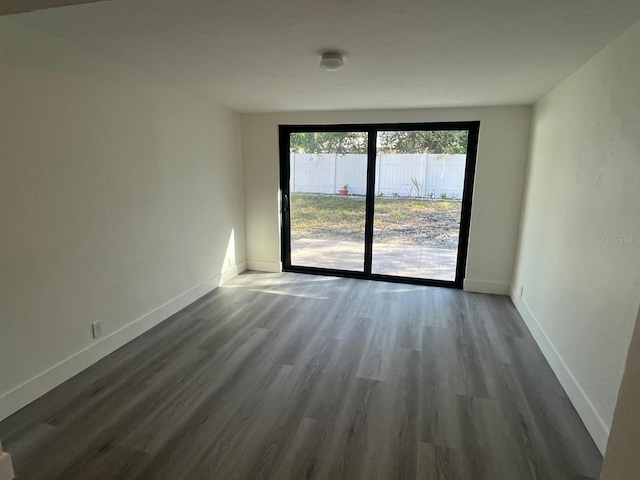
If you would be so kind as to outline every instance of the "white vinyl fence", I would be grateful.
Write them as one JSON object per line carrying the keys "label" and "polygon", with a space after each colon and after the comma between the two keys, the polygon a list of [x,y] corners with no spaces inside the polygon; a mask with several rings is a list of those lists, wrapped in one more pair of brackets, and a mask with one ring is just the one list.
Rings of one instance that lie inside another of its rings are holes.
{"label": "white vinyl fence", "polygon": [[[462,154],[449,155],[437,154],[389,154],[378,155],[376,163],[376,195],[395,196],[415,196],[441,198],[442,193],[449,198],[462,198],[466,156]],[[350,194],[364,195],[366,190],[366,176],[367,158],[366,154],[307,154],[291,153],[290,161],[291,169],[291,193],[312,193],[335,194],[347,183]]]}

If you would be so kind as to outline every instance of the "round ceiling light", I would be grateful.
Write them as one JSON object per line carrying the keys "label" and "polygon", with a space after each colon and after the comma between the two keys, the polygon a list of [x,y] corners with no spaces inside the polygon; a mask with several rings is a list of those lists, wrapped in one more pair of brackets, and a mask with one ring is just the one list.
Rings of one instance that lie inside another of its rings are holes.
{"label": "round ceiling light", "polygon": [[343,55],[338,52],[324,52],[321,57],[320,65],[324,70],[329,71],[334,71],[338,70],[343,67],[344,63]]}

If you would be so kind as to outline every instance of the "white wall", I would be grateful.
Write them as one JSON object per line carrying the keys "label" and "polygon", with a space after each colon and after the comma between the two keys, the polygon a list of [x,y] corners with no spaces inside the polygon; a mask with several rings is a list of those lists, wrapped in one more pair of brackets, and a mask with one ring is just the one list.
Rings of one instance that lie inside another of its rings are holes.
{"label": "white wall", "polygon": [[[640,289],[640,90],[637,85],[640,74],[640,22],[634,26],[536,104],[534,111],[531,154],[519,252],[513,286],[512,297],[601,450],[604,451],[637,307],[637,294]],[[518,294],[520,286],[525,286],[522,300]]]}
{"label": "white wall", "polygon": [[[0,23],[0,420],[9,414],[192,301],[235,273],[235,265],[244,262],[244,216],[239,115],[177,88],[4,18]],[[97,342],[92,339],[90,324],[99,318],[104,322],[104,340]]]}
{"label": "white wall", "polygon": [[280,267],[280,240],[278,202],[279,180],[278,124],[419,122],[454,121],[481,121],[479,148],[476,174],[465,289],[493,293],[508,293],[511,282],[517,242],[521,205],[529,143],[531,111],[530,107],[490,107],[480,108],[385,111],[323,112],[242,114],[242,135],[245,193],[248,265],[252,269],[277,271]]}

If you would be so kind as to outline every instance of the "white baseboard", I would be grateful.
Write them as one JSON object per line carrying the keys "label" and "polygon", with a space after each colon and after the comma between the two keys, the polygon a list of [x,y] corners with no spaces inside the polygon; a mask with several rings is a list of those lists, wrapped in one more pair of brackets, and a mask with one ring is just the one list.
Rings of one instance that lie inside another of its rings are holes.
{"label": "white baseboard", "polygon": [[247,269],[247,262],[243,261],[238,264],[233,266],[226,269],[221,272],[218,286],[222,285],[226,283]]}
{"label": "white baseboard", "polygon": [[14,472],[11,458],[9,454],[4,452],[3,453],[2,445],[0,442],[0,480],[14,480]]}
{"label": "white baseboard", "polygon": [[282,267],[281,262],[276,262],[253,260],[247,260],[248,270],[253,270],[257,271],[278,273],[282,271]]}
{"label": "white baseboard", "polygon": [[102,338],[20,385],[0,395],[0,420],[4,419],[114,351],[184,308],[246,269],[246,262],[242,262],[236,266],[226,269],[221,273],[181,294],[123,327]]}
{"label": "white baseboard", "polygon": [[517,293],[515,289],[511,289],[510,297],[545,357],[564,389],[601,453],[604,455],[610,431],[608,427],[602,419],[568,367],[546,334],[522,297]]}
{"label": "white baseboard", "polygon": [[508,295],[510,290],[510,284],[508,283],[483,280],[464,279],[463,290],[471,292],[493,294],[504,295]]}
{"label": "white baseboard", "polygon": [[237,273],[238,275],[247,270],[248,269],[247,262],[248,261],[243,261],[237,264]]}
{"label": "white baseboard", "polygon": [[0,452],[0,480],[14,480],[14,472],[12,464],[11,458],[8,453]]}

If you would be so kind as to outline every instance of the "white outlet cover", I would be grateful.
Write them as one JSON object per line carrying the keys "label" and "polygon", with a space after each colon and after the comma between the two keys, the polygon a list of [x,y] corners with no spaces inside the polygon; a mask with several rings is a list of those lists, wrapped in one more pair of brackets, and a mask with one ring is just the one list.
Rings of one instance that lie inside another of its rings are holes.
{"label": "white outlet cover", "polygon": [[103,335],[102,327],[102,323],[99,321],[97,322],[92,323],[92,328],[93,338],[97,338]]}

